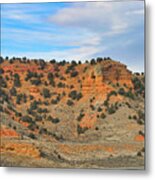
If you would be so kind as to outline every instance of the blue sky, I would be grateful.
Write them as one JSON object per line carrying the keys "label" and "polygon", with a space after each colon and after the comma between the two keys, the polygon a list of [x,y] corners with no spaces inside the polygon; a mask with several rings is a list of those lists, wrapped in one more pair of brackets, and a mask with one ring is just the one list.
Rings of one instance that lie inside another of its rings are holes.
{"label": "blue sky", "polygon": [[85,2],[63,3],[43,3],[21,4],[2,4],[1,7],[1,51],[2,56],[16,57],[41,58],[46,60],[50,60],[54,58],[58,60],[61,60],[65,59],[69,61],[74,60],[81,60],[83,61],[98,57],[106,57],[108,56],[115,60],[117,60],[128,65],[128,68],[134,71],[144,71],[144,1],[127,1],[123,2],[117,1],[119,2]]}

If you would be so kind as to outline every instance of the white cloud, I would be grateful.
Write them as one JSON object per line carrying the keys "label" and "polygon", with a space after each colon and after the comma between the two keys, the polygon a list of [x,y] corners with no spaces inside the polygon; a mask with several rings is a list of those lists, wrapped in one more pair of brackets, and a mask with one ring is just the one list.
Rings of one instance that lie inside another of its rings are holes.
{"label": "white cloud", "polygon": [[144,9],[139,9],[135,10],[126,12],[126,15],[143,15],[144,13]]}
{"label": "white cloud", "polygon": [[[135,39],[133,35],[134,30],[142,26],[143,8],[143,3],[134,1],[124,2],[83,2],[71,3],[58,8],[53,12],[48,10],[48,12],[45,16],[46,7],[40,6],[44,9],[31,8],[35,6],[11,6],[4,11],[2,11],[2,16],[9,21],[6,21],[11,24],[15,20],[21,26],[13,26],[17,28],[2,27],[2,43],[7,41],[14,45],[19,53],[14,54],[10,52],[4,53],[5,47],[2,48],[2,54],[9,56],[26,56],[32,58],[43,58],[47,60],[54,58],[59,60],[63,59],[70,60],[74,59],[79,60],[91,59],[92,57],[108,55],[104,52],[110,52],[108,56],[114,55],[112,49],[116,52],[117,51],[121,54],[121,48],[130,46],[135,43]],[[37,52],[30,52],[31,46],[33,51],[39,50]],[[49,8],[53,8],[51,3]],[[46,46],[48,52],[45,52]],[[26,25],[27,28],[21,27]],[[32,47],[37,47],[36,49]]]}
{"label": "white cloud", "polygon": [[53,32],[47,31],[47,32],[43,29],[35,30],[37,29],[32,30],[28,29],[8,28],[3,28],[1,29],[2,35],[2,42],[8,40],[10,40],[16,44],[29,44],[42,43],[47,45],[56,46],[71,46],[69,47],[76,46],[84,47],[91,46],[97,46],[101,43],[101,39],[97,34],[90,32],[69,32],[63,33]]}
{"label": "white cloud", "polygon": [[2,18],[8,19],[8,20],[12,21],[12,20],[14,21],[15,20],[19,22],[28,23],[26,24],[38,23],[40,22],[40,18],[39,18],[37,13],[39,10],[39,9],[36,5],[36,8],[32,8],[32,5],[30,4],[2,4],[1,10],[1,14]]}
{"label": "white cloud", "polygon": [[[132,26],[136,25],[137,21],[137,17],[136,15],[143,13],[142,4],[137,4],[137,2],[133,2],[128,1],[130,2],[111,2],[113,3],[105,2],[95,2],[77,3],[73,3],[73,5],[72,6],[63,8],[59,10],[56,14],[49,17],[49,21],[63,27],[77,28],[84,29],[98,33],[100,33],[100,35],[107,33],[111,34],[111,35],[120,33],[128,31]],[[127,16],[129,15],[129,12],[131,16]]]}
{"label": "white cloud", "polygon": [[108,18],[111,17],[112,8],[111,3],[105,3],[95,2],[87,3],[89,2],[85,3],[76,3],[71,6],[72,7],[67,7],[59,10],[56,14],[49,17],[49,21],[58,25],[66,27],[79,28],[94,30],[94,29],[97,30],[97,28],[104,27],[108,26],[108,24],[111,24],[112,18]]}

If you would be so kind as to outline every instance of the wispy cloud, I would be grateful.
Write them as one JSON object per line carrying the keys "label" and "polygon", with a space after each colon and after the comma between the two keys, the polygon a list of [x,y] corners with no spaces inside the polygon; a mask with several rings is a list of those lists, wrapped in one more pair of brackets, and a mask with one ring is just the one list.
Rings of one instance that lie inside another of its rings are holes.
{"label": "wispy cloud", "polygon": [[143,48],[144,44],[143,40],[144,14],[144,2],[136,1],[124,2],[87,2],[65,3],[22,4],[2,5],[2,26],[1,30],[2,34],[2,55],[19,56],[25,56],[39,58],[52,59],[50,58],[73,60],[71,59],[79,60],[90,59],[99,56],[110,56],[115,59],[121,59],[131,67],[137,61],[142,61],[141,64],[143,64]]}
{"label": "wispy cloud", "polygon": [[2,5],[2,9],[1,16],[5,18],[6,20],[15,21],[26,23],[35,23],[39,22],[39,18],[34,14],[35,9],[33,12],[30,7],[30,6],[25,5],[25,8],[24,5],[20,4],[18,5],[14,4],[10,5],[4,5],[6,4]]}
{"label": "wispy cloud", "polygon": [[[88,2],[84,3],[76,3],[72,5],[74,6],[64,8],[59,10],[56,14],[52,15],[49,17],[49,21],[58,25],[65,27],[71,27],[75,28],[86,29],[90,31],[94,31],[101,34],[110,32],[112,36],[112,33],[117,34],[126,31],[137,23],[138,22],[133,19],[130,18],[134,16],[135,16],[136,12],[138,14],[143,12],[143,8],[136,6],[136,1],[135,3],[131,2],[126,3],[124,2],[119,2],[121,3],[115,2],[110,3],[108,2]],[[131,9],[131,11],[127,13],[125,12],[129,9]],[[130,17],[128,16],[130,13]]]}

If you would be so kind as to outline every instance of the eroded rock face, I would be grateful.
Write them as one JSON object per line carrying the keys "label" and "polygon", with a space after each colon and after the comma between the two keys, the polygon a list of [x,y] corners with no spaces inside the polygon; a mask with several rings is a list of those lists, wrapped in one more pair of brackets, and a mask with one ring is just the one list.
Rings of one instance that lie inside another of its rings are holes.
{"label": "eroded rock face", "polygon": [[0,137],[13,137],[18,138],[19,136],[17,132],[15,130],[7,128],[8,127],[2,126],[0,132]]}
{"label": "eroded rock face", "polygon": [[[1,110],[4,117],[2,123],[5,126],[1,129],[0,136],[3,141],[1,144],[1,151],[10,161],[10,155],[15,156],[14,160],[15,162],[19,159],[19,164],[21,158],[37,159],[38,164],[42,166],[42,161],[38,161],[39,158],[48,162],[54,158],[57,162],[61,162],[65,159],[69,162],[75,162],[76,159],[82,163],[86,160],[96,159],[100,159],[113,156],[113,157],[124,154],[131,156],[137,154],[138,151],[141,156],[142,147],[144,147],[144,138],[143,133],[139,134],[138,132],[144,132],[144,124],[139,125],[133,117],[138,117],[138,109],[143,110],[143,100],[136,101],[119,93],[120,88],[124,88],[125,92],[131,90],[133,74],[128,70],[126,66],[118,62],[111,60],[105,60],[100,62],[79,64],[66,63],[63,65],[54,64],[47,62],[45,68],[40,68],[39,64],[32,61],[24,64],[16,60],[13,64],[6,61],[0,65],[3,70],[2,75],[7,84],[7,87],[2,88],[8,96],[9,102],[1,103]],[[16,88],[16,96],[10,94],[10,90],[14,85],[14,73],[18,73],[20,78],[21,86]],[[28,71],[36,72],[38,77],[33,76],[27,80]],[[37,80],[42,80],[39,84],[34,83],[30,80]],[[34,101],[37,101],[37,107],[34,106]],[[131,92],[136,96],[134,93],[134,87]],[[116,93],[111,95],[112,91]],[[69,99],[71,103],[67,103]],[[20,100],[17,104],[17,99]],[[51,76],[49,72],[53,74]],[[11,103],[12,107],[9,106]]]}
{"label": "eroded rock face", "polygon": [[91,68],[87,74],[87,78],[83,81],[83,87],[82,89],[84,93],[96,92],[104,94],[104,93],[106,94],[112,90],[114,90],[110,87],[106,85],[107,82],[125,84],[131,86],[132,86],[132,84],[131,79],[132,75],[131,71],[128,70],[126,66],[118,62],[110,60],[107,60],[95,65]]}
{"label": "eroded rock face", "polygon": [[102,69],[103,81],[107,81],[107,80],[115,82],[118,81],[123,81],[129,83],[131,80],[132,72],[127,69],[126,65],[122,64],[118,62],[110,61],[104,61],[104,63]]}

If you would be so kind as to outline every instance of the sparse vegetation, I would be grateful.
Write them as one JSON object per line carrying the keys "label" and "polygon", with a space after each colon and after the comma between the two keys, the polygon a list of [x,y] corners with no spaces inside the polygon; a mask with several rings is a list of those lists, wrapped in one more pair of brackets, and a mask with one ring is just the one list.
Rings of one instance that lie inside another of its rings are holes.
{"label": "sparse vegetation", "polygon": [[65,83],[59,82],[57,86],[60,88],[65,88],[66,84],[65,86]]}
{"label": "sparse vegetation", "polygon": [[74,90],[70,92],[68,96],[74,100],[80,100],[82,97],[82,93],[81,92],[79,93],[76,91]]}
{"label": "sparse vegetation", "polygon": [[132,79],[132,80],[134,87],[134,88],[136,95],[143,95],[144,98],[144,91],[145,89],[143,80],[139,80],[141,79],[139,78],[137,76]]}
{"label": "sparse vegetation", "polygon": [[11,97],[12,96],[16,96],[17,94],[16,88],[14,87],[13,86],[10,90]]}
{"label": "sparse vegetation", "polygon": [[78,72],[76,71],[72,71],[74,72],[71,72],[70,76],[72,77],[76,77],[78,74]]}
{"label": "sparse vegetation", "polygon": [[41,83],[41,79],[39,78],[37,79],[33,79],[31,80],[31,84],[34,85],[39,86]]}
{"label": "sparse vegetation", "polygon": [[21,84],[19,75],[17,73],[15,74],[14,75],[14,86],[17,87],[21,87]]}
{"label": "sparse vegetation", "polygon": [[54,77],[53,73],[49,72],[51,73],[48,73],[48,79],[51,86],[55,87],[55,84]]}
{"label": "sparse vegetation", "polygon": [[46,98],[50,98],[51,96],[51,94],[49,90],[50,89],[44,88],[42,93],[45,99]]}
{"label": "sparse vegetation", "polygon": [[106,117],[107,116],[103,113],[100,115],[101,119],[105,119]]}
{"label": "sparse vegetation", "polygon": [[112,105],[107,108],[109,109],[107,109],[109,114],[112,114],[116,112],[116,109],[114,105]]}
{"label": "sparse vegetation", "polygon": [[4,78],[0,75],[0,84],[2,88],[7,88],[7,84]]}
{"label": "sparse vegetation", "polygon": [[36,136],[32,133],[30,133],[29,136],[31,139],[37,139]]}
{"label": "sparse vegetation", "polygon": [[73,106],[74,104],[74,102],[69,99],[67,102],[68,107],[69,106]]}
{"label": "sparse vegetation", "polygon": [[97,111],[100,112],[102,112],[102,108],[100,107],[98,107]]}
{"label": "sparse vegetation", "polygon": [[80,112],[79,116],[77,117],[77,121],[81,121],[82,119],[85,115],[85,114]]}
{"label": "sparse vegetation", "polygon": [[27,115],[26,115],[22,117],[21,118],[21,119],[23,122],[32,123],[33,121],[31,117]]}
{"label": "sparse vegetation", "polygon": [[80,134],[84,134],[86,130],[87,132],[88,128],[86,127],[82,128],[79,124],[77,127],[77,133]]}
{"label": "sparse vegetation", "polygon": [[[84,63],[75,61],[69,62],[65,60],[58,62],[54,59],[49,62],[47,62],[42,59],[39,60],[35,59],[31,60],[26,57],[22,58],[7,58],[1,58],[0,77],[0,109],[2,128],[4,132],[1,137],[5,142],[5,140],[18,143],[23,145],[28,144],[38,151],[38,157],[43,154],[41,161],[51,163],[55,157],[58,164],[64,161],[61,165],[68,163],[68,158],[65,154],[66,152],[71,153],[74,151],[75,155],[79,155],[78,163],[72,163],[77,166],[82,162],[87,164],[89,162],[89,158],[93,158],[94,167],[96,162],[96,157],[103,159],[104,153],[99,153],[104,151],[112,161],[115,157],[112,145],[116,142],[115,146],[123,147],[124,154],[127,147],[123,145],[128,142],[131,147],[132,157],[142,159],[144,154],[143,143],[145,136],[144,126],[145,124],[144,99],[145,90],[144,88],[145,78],[143,73],[133,74],[128,71],[125,66],[118,62],[113,61],[108,57],[104,58],[100,57],[96,59],[88,60]],[[139,152],[133,148],[138,142]],[[87,156],[88,162],[85,162],[83,151]],[[126,155],[121,157],[119,163],[125,159]],[[122,155],[121,148],[117,155]],[[130,128],[133,132],[129,134]],[[26,156],[23,153],[21,157]],[[130,159],[128,155],[127,162]],[[103,162],[99,161],[101,165],[106,159]],[[7,138],[3,138],[5,134]],[[32,159],[36,163],[35,158]],[[12,154],[9,158],[12,158]]]}
{"label": "sparse vegetation", "polygon": [[59,123],[60,121],[60,119],[58,118],[53,118],[52,116],[48,116],[48,121],[50,121],[55,124]]}

